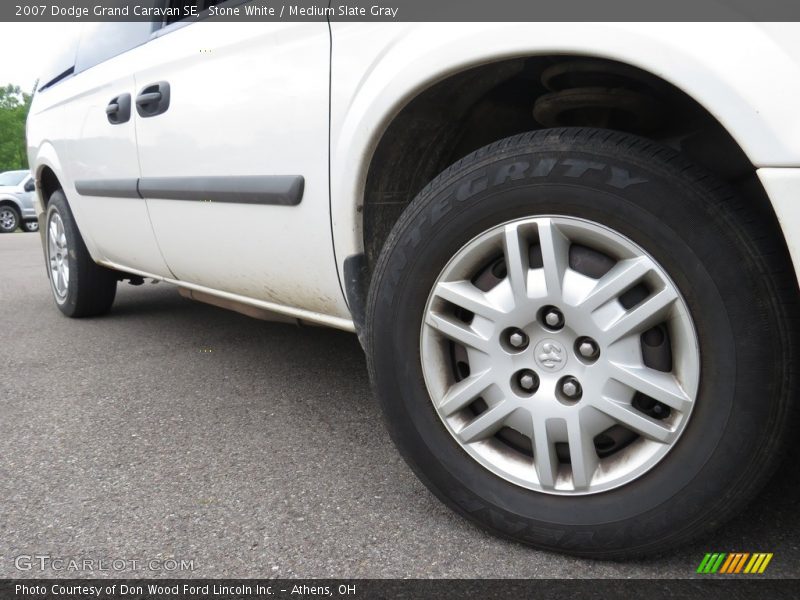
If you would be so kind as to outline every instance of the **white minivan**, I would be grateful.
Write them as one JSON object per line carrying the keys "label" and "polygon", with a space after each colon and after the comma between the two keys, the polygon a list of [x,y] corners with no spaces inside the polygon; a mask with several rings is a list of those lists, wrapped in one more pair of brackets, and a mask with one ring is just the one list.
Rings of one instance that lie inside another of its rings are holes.
{"label": "white minivan", "polygon": [[435,495],[454,510],[488,530],[538,547],[593,557],[623,557],[663,551],[709,531],[742,509],[764,485],[781,455],[797,402],[800,241],[800,31],[796,25],[765,24],[225,22],[170,17],[161,22],[87,24],[75,48],[57,57],[34,96],[26,131],[50,286],[57,307],[69,317],[95,317],[111,310],[118,280],[152,278],[174,284],[189,297],[267,319],[314,323],[357,333],[388,431],[408,464]]}

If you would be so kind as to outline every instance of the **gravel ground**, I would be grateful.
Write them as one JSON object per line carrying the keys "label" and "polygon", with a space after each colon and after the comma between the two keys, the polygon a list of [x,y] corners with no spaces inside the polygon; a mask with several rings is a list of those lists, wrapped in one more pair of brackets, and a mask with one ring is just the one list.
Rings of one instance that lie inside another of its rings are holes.
{"label": "gravel ground", "polygon": [[336,331],[262,322],[180,298],[169,285],[120,286],[113,312],[107,317],[78,321],[64,318],[51,301],[37,234],[0,234],[0,303],[2,307],[0,412],[0,577],[57,576],[64,573],[16,570],[15,556],[36,554],[93,559],[140,561],[174,559],[193,561],[194,570],[179,572],[128,570],[107,575],[223,577],[564,577],[690,577],[706,551],[768,551],[776,554],[766,574],[775,578],[800,576],[798,451],[794,449],[766,490],[746,513],[708,539],[663,558],[623,563],[588,561],[538,551],[489,536],[446,509],[414,477],[389,442],[370,392],[364,358],[355,336]]}

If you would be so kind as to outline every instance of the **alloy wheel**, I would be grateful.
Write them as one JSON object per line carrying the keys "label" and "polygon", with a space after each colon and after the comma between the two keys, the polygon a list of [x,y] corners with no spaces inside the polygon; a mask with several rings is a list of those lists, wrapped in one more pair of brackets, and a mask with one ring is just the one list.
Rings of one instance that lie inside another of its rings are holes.
{"label": "alloy wheel", "polygon": [[11,209],[4,207],[0,207],[0,226],[6,231],[13,232],[17,227],[17,219],[15,213]]}
{"label": "alloy wheel", "polygon": [[61,304],[66,300],[69,283],[69,248],[64,226],[62,219],[58,212],[52,211],[48,220],[47,249],[51,285],[57,302]]}

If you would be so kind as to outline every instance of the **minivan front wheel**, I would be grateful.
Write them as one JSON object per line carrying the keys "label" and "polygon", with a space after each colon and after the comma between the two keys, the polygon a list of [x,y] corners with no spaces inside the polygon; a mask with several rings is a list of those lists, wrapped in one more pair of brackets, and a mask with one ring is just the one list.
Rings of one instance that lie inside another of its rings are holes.
{"label": "minivan front wheel", "polygon": [[595,557],[617,557],[660,551],[703,533],[737,512],[759,489],[776,461],[792,401],[796,289],[775,223],[675,153],[643,139],[607,131],[563,129],[537,132],[503,140],[456,163],[424,189],[396,224],[375,267],[369,298],[366,339],[369,367],[390,433],[411,467],[438,497],[462,514],[490,530],[536,546]]}
{"label": "minivan front wheel", "polygon": [[117,280],[116,274],[111,270],[96,264],[91,257],[82,238],[63,192],[59,190],[51,195],[46,211],[45,252],[51,289],[58,308],[69,317],[85,317],[101,315],[109,310],[115,297]]}

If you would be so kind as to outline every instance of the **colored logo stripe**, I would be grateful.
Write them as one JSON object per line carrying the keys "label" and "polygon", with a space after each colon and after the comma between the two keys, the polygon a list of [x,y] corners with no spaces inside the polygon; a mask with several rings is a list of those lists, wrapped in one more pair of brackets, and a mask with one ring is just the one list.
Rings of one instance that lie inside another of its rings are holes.
{"label": "colored logo stripe", "polygon": [[754,554],[752,559],[745,568],[744,573],[763,573],[771,560],[773,555],[772,553],[760,553],[758,554]]}
{"label": "colored logo stripe", "polygon": [[730,553],[728,559],[719,572],[726,574],[731,574],[740,572],[750,554],[748,553]]}
{"label": "colored logo stripe", "polygon": [[773,557],[773,553],[707,553],[704,557],[697,569],[696,573],[709,574],[719,573],[722,574],[737,574],[741,573],[750,574],[759,574],[764,572],[767,566]]}
{"label": "colored logo stripe", "polygon": [[698,573],[716,573],[726,556],[726,553],[707,553],[697,570]]}
{"label": "colored logo stripe", "polygon": [[719,572],[722,573],[727,573],[732,572],[730,569],[733,564],[737,563],[739,559],[739,555],[735,553],[727,554],[727,558],[724,562]]}

